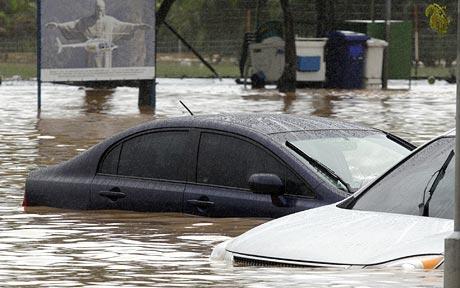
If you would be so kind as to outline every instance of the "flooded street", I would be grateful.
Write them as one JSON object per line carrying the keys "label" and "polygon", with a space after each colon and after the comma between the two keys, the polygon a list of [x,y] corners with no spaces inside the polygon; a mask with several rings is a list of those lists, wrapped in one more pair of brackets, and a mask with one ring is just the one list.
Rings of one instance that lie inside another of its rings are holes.
{"label": "flooded street", "polygon": [[[179,287],[357,287],[442,287],[442,271],[430,271],[313,269],[261,267],[233,267],[212,263],[208,260],[212,247],[218,243],[266,221],[265,219],[213,219],[177,214],[157,214],[110,211],[70,211],[42,208],[24,210],[21,206],[26,176],[31,169],[67,160],[109,136],[141,122],[188,114],[178,101],[183,101],[196,114],[243,112],[264,112],[302,114],[329,117],[361,123],[386,130],[407,139],[417,145],[454,127],[455,123],[455,86],[439,82],[432,86],[423,81],[413,83],[411,90],[377,91],[321,90],[299,89],[297,99],[287,99],[273,90],[247,90],[230,80],[160,79],[157,87],[158,99],[156,112],[139,110],[137,103],[137,89],[121,88],[110,92],[80,89],[76,87],[56,85],[43,85],[43,112],[37,117],[36,108],[36,87],[34,82],[4,82],[0,89],[0,195],[3,199],[0,204],[0,280],[3,286],[34,287]],[[407,82],[394,82],[389,86],[407,87]]]}

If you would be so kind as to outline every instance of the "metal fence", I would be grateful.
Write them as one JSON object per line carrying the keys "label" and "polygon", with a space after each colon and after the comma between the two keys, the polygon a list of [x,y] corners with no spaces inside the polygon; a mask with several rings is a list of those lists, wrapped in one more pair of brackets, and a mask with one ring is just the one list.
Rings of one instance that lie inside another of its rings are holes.
{"label": "metal fence", "polygon": [[[12,41],[4,40],[0,40],[0,53],[34,53],[36,50],[36,46],[35,39],[32,40],[34,41],[30,41],[30,39],[19,39]],[[34,38],[36,37],[31,37]]]}
{"label": "metal fence", "polygon": [[[198,8],[192,5],[190,0],[177,0],[166,20],[170,24],[198,51],[206,58],[210,59],[217,54],[221,56],[228,67],[227,71],[231,71],[228,76],[232,76],[237,69],[236,63],[240,56],[244,32],[249,28],[254,31],[257,18],[260,23],[271,20],[282,21],[282,12],[279,6],[279,0],[264,0],[258,12],[254,8],[249,11],[242,0],[235,5],[235,1],[221,0],[200,1],[205,3]],[[452,23],[446,36],[440,36],[429,29],[426,17],[423,12],[428,2],[420,0],[393,1],[392,18],[396,20],[418,21],[419,34],[420,60],[427,66],[447,67],[456,59],[456,24]],[[336,0],[334,4],[334,16],[336,23],[340,23],[346,20],[375,18],[384,19],[384,0],[357,1],[347,0]],[[296,35],[302,37],[315,37],[317,28],[316,5],[321,5],[322,1],[291,0]],[[173,65],[191,57],[184,45],[169,31],[163,25],[157,38],[157,52],[163,57],[158,65]],[[27,35],[30,37],[13,40],[0,38],[0,54],[11,53],[33,53],[35,49],[35,35]],[[457,1],[451,0],[438,1],[447,6],[448,14],[454,19],[457,12]],[[414,18],[414,5],[418,5],[418,18]]]}

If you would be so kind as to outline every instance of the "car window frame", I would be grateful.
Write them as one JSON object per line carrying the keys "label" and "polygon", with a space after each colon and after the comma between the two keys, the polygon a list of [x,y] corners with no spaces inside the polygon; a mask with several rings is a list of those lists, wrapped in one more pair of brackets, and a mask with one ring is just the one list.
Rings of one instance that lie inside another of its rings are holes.
{"label": "car window frame", "polygon": [[311,200],[318,199],[318,195],[308,182],[302,177],[289,165],[280,157],[267,147],[261,143],[247,136],[232,132],[216,129],[211,129],[198,129],[196,132],[196,157],[194,157],[194,162],[192,166],[194,169],[194,178],[193,180],[196,185],[202,185],[208,187],[212,187],[233,190],[238,190],[245,193],[252,193],[250,189],[246,188],[227,186],[219,185],[215,184],[201,183],[197,181],[198,177],[198,170],[199,156],[201,140],[201,134],[206,133],[221,135],[236,138],[240,140],[256,146],[257,148],[261,149],[267,153],[284,167],[283,183],[287,177],[287,173],[289,172],[310,189],[310,190],[315,195],[311,197],[306,195],[290,194],[285,193],[284,196],[293,197],[297,197]]}
{"label": "car window frame", "polygon": [[[134,138],[149,134],[159,133],[164,132],[187,132],[188,136],[187,135],[189,144],[194,144],[195,142],[193,138],[195,134],[192,134],[192,128],[186,127],[168,127],[166,128],[159,128],[140,131],[129,135],[117,141],[109,146],[102,154],[99,160],[96,175],[111,177],[115,177],[125,179],[132,179],[152,181],[166,182],[175,183],[189,183],[189,179],[190,175],[188,172],[191,166],[191,160],[194,154],[194,150],[190,152],[186,160],[187,171],[185,180],[174,180],[170,179],[154,178],[134,176],[124,175],[118,174],[119,167],[120,163],[120,159],[123,149],[123,144],[128,141]],[[121,145],[120,150],[117,161],[117,174],[109,174],[100,172],[103,163],[108,155],[115,149],[117,149],[118,145]]]}

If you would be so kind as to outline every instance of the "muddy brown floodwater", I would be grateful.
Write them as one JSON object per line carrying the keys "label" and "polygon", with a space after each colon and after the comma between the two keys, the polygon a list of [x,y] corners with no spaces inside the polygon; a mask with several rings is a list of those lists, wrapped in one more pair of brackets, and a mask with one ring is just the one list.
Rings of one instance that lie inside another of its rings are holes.
{"label": "muddy brown floodwater", "polygon": [[[24,211],[21,205],[25,179],[29,171],[42,165],[54,164],[72,157],[112,134],[139,123],[162,118],[187,115],[178,101],[183,100],[195,114],[239,112],[270,112],[314,115],[354,121],[387,130],[418,144],[454,127],[455,107],[455,86],[441,83],[431,86],[423,82],[414,82],[411,90],[380,91],[300,90],[297,99],[286,99],[273,90],[246,90],[229,80],[220,81],[191,79],[187,80],[160,79],[158,87],[158,107],[154,115],[149,111],[140,111],[137,106],[137,90],[123,87],[113,91],[90,91],[68,86],[44,85],[43,109],[39,118],[36,112],[36,88],[34,82],[4,82],[0,89],[0,217],[0,286],[41,287],[169,287],[342,287],[442,287],[442,271],[361,270],[281,268],[267,267],[234,267],[210,262],[208,258],[214,245],[266,221],[265,219],[213,219],[175,214],[157,214],[111,211],[69,211],[45,208]],[[393,82],[392,86],[407,86],[405,82]]]}

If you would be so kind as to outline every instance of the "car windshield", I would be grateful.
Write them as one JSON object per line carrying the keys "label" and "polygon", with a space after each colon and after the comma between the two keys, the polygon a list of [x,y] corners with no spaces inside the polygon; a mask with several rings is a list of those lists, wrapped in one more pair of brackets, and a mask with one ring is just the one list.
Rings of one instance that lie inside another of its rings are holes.
{"label": "car windshield", "polygon": [[[385,134],[377,133],[379,134],[360,134],[343,136],[324,137],[313,139],[307,139],[287,142],[286,144],[296,152],[299,158],[303,159],[310,165],[314,166],[319,175],[333,184],[340,189],[351,192],[354,192],[368,182],[374,179],[410,153],[408,149],[400,144],[388,139]],[[324,166],[333,171],[336,177],[332,177],[325,169],[318,169],[318,166]],[[312,163],[309,159],[313,159],[316,163]]]}
{"label": "car windshield", "polygon": [[[444,137],[436,140],[414,154],[407,160],[376,183],[366,191],[359,195],[352,209],[370,211],[374,211],[396,213],[414,215],[421,215],[420,206],[426,203],[430,189],[435,187],[429,206],[428,216],[449,219],[453,219],[454,209],[453,210],[454,201],[453,197],[454,193],[454,170],[455,165],[454,160],[449,161],[449,155],[454,148],[455,142],[455,137]],[[444,166],[446,166],[444,177],[436,177]],[[439,183],[434,186],[432,185],[438,179]]]}

